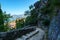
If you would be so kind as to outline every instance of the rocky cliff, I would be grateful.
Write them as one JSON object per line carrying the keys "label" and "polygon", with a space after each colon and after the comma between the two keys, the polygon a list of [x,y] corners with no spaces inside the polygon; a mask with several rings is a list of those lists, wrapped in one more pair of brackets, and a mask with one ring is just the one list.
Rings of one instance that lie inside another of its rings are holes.
{"label": "rocky cliff", "polygon": [[57,16],[54,16],[52,21],[51,22],[49,30],[49,40],[59,40],[60,39],[59,34],[60,36],[60,10],[58,10]]}

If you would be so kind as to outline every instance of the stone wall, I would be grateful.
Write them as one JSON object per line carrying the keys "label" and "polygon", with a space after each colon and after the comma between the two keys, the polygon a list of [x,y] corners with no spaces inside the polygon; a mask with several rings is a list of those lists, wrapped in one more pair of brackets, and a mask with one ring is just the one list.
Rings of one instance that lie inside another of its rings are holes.
{"label": "stone wall", "polygon": [[5,32],[0,32],[0,40],[15,40],[15,39],[20,37],[24,35],[33,31],[37,29],[34,27],[28,27],[28,28],[16,29],[11,31]]}

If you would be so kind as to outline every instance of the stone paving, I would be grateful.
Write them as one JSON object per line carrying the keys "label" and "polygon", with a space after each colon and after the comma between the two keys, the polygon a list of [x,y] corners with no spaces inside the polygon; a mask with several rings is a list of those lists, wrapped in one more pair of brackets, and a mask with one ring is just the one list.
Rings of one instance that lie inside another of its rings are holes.
{"label": "stone paving", "polygon": [[20,38],[15,39],[17,40],[42,40],[45,33],[42,29],[38,28],[36,28],[36,30],[30,33],[25,35]]}

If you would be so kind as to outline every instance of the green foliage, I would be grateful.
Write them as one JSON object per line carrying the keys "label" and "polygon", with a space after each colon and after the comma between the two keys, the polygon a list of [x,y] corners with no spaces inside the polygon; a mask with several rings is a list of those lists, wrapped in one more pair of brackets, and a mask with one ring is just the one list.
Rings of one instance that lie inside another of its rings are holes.
{"label": "green foliage", "polygon": [[25,21],[26,25],[37,25],[37,18],[38,14],[37,14],[35,9],[31,9],[33,10],[30,10],[30,16],[27,16],[26,21],[25,19],[26,23]]}
{"label": "green foliage", "polygon": [[[40,3],[43,1],[38,1],[33,5],[35,6],[32,5],[28,8],[30,8],[30,13],[29,11],[30,15],[31,16],[27,16],[26,21],[27,24],[31,24],[32,23],[33,24],[37,22],[38,20],[38,15],[40,14],[44,17],[47,15],[49,15],[45,18],[44,18],[40,17],[39,19],[44,22],[42,23],[44,26],[48,26],[53,16],[55,16],[57,14],[56,11],[54,11],[57,6],[58,8],[58,5],[60,8],[59,3],[60,5],[60,1],[58,0],[48,0],[46,4],[44,4],[44,5]],[[40,8],[41,4],[43,7],[44,8]],[[49,20],[48,18],[49,16]],[[27,13],[28,15],[28,12]],[[42,19],[44,20],[41,20]]]}
{"label": "green foliage", "polygon": [[3,13],[1,9],[0,10],[0,25],[4,24],[3,15]]}
{"label": "green foliage", "polygon": [[3,15],[4,17],[4,21],[7,21],[5,22],[9,21],[9,18],[13,17],[9,14],[5,14],[7,13],[5,11]]}
{"label": "green foliage", "polygon": [[26,16],[25,25],[29,25],[30,21],[31,23],[30,19],[31,21],[30,16],[28,16],[27,18]]}
{"label": "green foliage", "polygon": [[24,27],[24,19],[19,19],[17,20],[16,21],[16,27],[17,29],[20,28]]}
{"label": "green foliage", "polygon": [[54,0],[54,5],[59,8],[60,8],[60,0]]}
{"label": "green foliage", "polygon": [[29,15],[30,13],[28,10],[24,12],[26,13],[23,15]]}
{"label": "green foliage", "polygon": [[28,9],[31,9],[35,6],[32,5],[28,7],[30,8]]}
{"label": "green foliage", "polygon": [[8,26],[9,18],[13,17],[9,14],[5,14],[7,13],[5,11],[3,14],[4,18],[3,16],[4,20],[4,24],[5,23],[4,27],[4,31],[9,31],[10,29]]}
{"label": "green foliage", "polygon": [[[47,38],[46,40],[48,40],[48,30],[49,30],[49,27],[51,20],[52,20],[53,16],[56,16],[58,12],[57,9],[60,9],[60,0],[48,0],[48,1],[47,0],[40,0],[40,1],[38,1],[34,4],[33,8],[30,7],[30,16],[27,16],[26,20],[27,26],[29,24],[29,25],[32,25],[30,23],[34,24],[34,23],[38,22],[40,20],[42,23],[41,23],[43,25],[42,28],[46,28],[47,31],[46,31],[46,38]],[[47,1],[47,3],[45,3],[43,1],[45,1],[45,2]],[[39,14],[41,14],[40,17]],[[41,15],[43,15],[41,16]],[[40,19],[38,20],[38,19]],[[31,9],[32,9],[32,10]],[[39,17],[38,16],[39,16]]]}
{"label": "green foliage", "polygon": [[47,19],[43,21],[43,25],[45,26],[49,26],[50,22],[50,20],[47,20]]}
{"label": "green foliage", "polygon": [[4,31],[4,22],[3,13],[0,7],[0,31]]}
{"label": "green foliage", "polygon": [[[8,28],[8,22],[10,17],[11,17],[10,14],[6,14],[6,12],[3,13],[2,9],[0,8],[0,32],[2,32],[2,31],[9,31],[7,29],[10,29]],[[5,23],[6,25],[4,25]],[[6,23],[5,22],[6,22]]]}

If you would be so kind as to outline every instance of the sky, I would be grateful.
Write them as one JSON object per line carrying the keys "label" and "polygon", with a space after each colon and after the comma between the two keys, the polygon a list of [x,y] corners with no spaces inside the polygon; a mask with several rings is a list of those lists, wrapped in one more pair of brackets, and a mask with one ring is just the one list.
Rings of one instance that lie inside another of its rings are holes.
{"label": "sky", "polygon": [[29,10],[29,6],[34,4],[37,0],[0,0],[2,11],[3,9],[3,13],[5,10],[8,15],[10,13],[12,15],[20,15],[25,14],[23,13],[27,10]]}

